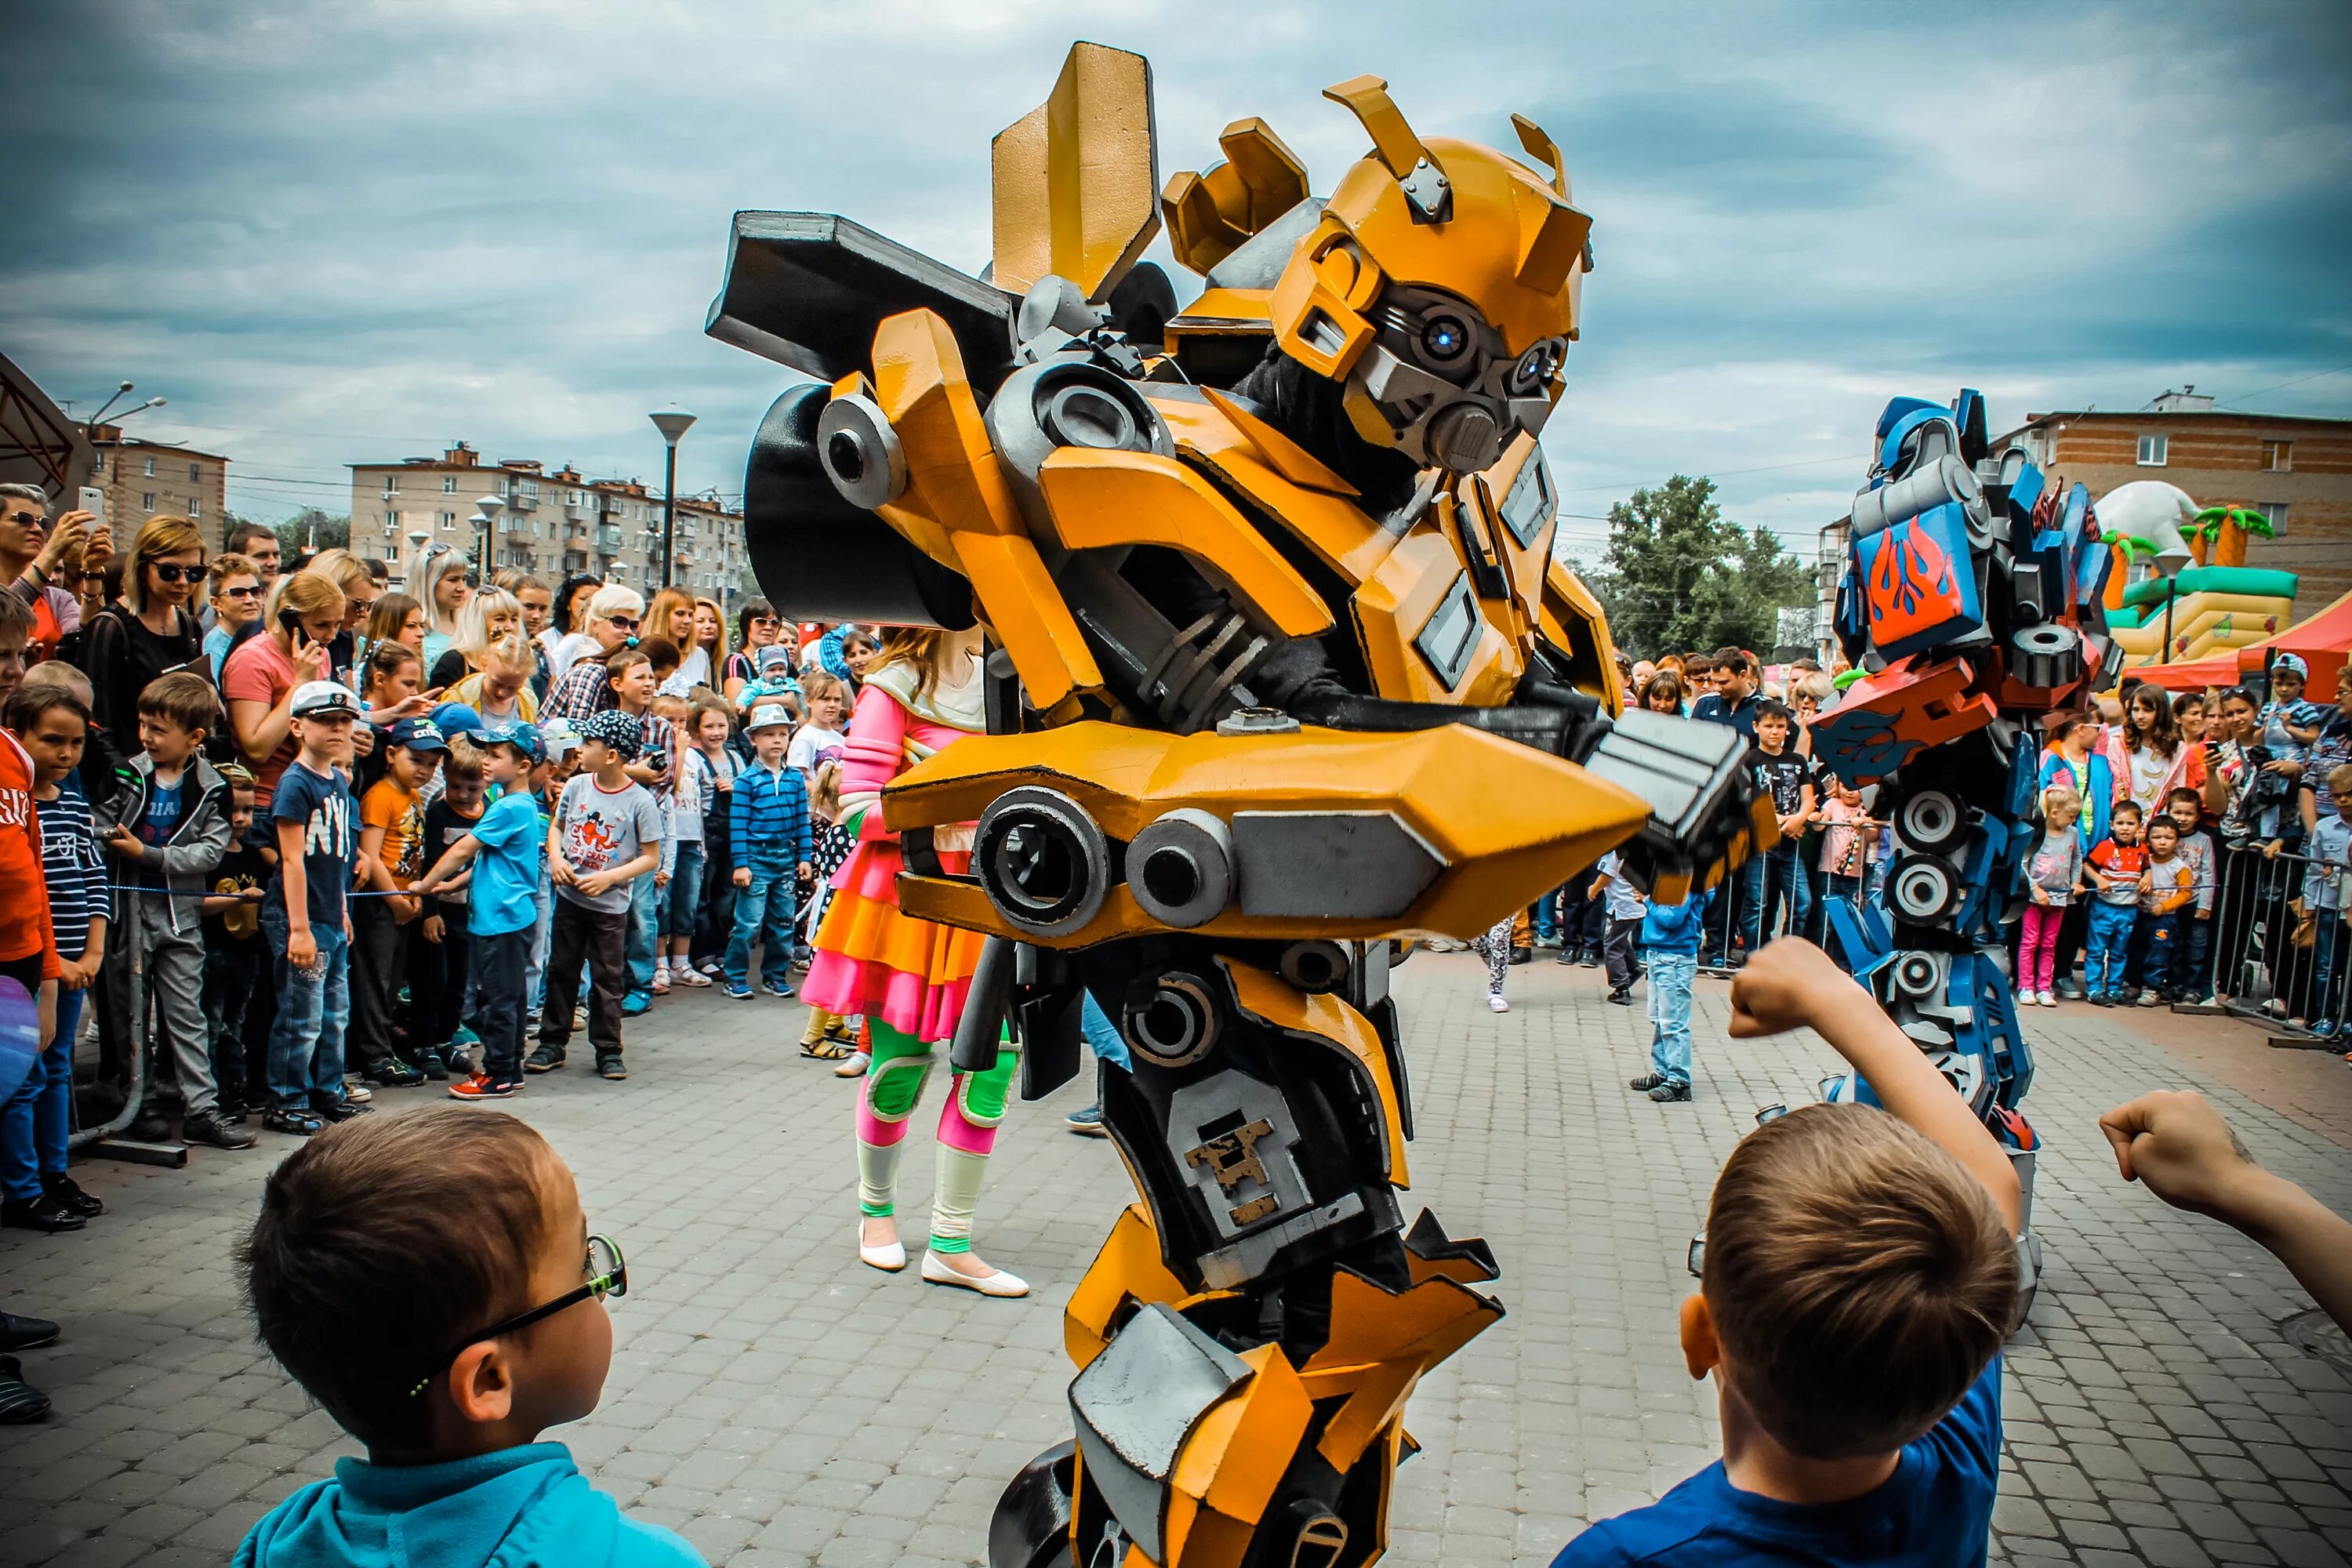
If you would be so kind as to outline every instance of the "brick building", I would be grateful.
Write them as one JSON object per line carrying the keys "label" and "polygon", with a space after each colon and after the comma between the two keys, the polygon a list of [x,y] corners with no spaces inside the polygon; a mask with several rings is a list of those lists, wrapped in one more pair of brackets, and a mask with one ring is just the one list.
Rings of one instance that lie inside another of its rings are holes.
{"label": "brick building", "polygon": [[2307,418],[2222,411],[2191,387],[2162,395],[2140,412],[2062,411],[2030,416],[2025,424],[1993,438],[1995,453],[2017,443],[2053,479],[2085,484],[2095,499],[2135,479],[2160,479],[2185,490],[2199,505],[2240,504],[2260,510],[2272,521],[2276,539],[2251,539],[2246,564],[2299,574],[2298,616],[2313,614],[2352,588],[2352,419]]}
{"label": "brick building", "polygon": [[[540,461],[510,458],[489,464],[462,440],[435,458],[412,458],[391,463],[352,464],[352,541],[354,552],[390,563],[394,579],[403,579],[418,534],[470,554],[478,544],[472,519],[479,498],[495,495],[504,502],[487,544],[489,571],[522,567],[554,585],[568,573],[586,571],[649,593],[661,584],[663,501],[638,480],[590,480],[568,465],[550,471]],[[698,595],[715,598],[731,612],[746,594],[742,519],[709,498],[679,497],[677,507],[675,582]]]}
{"label": "brick building", "polygon": [[226,516],[226,470],[230,458],[178,445],[149,441],[125,435],[120,426],[100,425],[89,433],[98,465],[90,484],[106,491],[106,520],[114,531],[118,550],[127,552],[133,535],[148,518],[159,514],[184,516],[197,522],[208,539],[218,540]]}

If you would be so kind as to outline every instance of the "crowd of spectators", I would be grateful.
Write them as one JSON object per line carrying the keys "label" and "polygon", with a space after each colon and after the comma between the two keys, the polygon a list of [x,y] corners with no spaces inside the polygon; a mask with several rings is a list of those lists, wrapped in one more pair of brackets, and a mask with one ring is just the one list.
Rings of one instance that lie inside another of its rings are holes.
{"label": "crowd of spectators", "polygon": [[[499,1100],[567,1063],[571,1037],[585,1032],[599,1077],[625,1079],[625,1024],[677,990],[723,985],[731,997],[790,997],[805,942],[846,710],[876,640],[868,628],[788,626],[759,598],[730,617],[715,600],[574,576],[554,586],[516,571],[483,582],[461,554],[436,549],[411,569],[416,594],[389,590],[388,566],[334,549],[294,554],[259,525],[238,526],[217,551],[188,518],[151,517],[122,547],[87,512],[52,517],[39,489],[0,486],[0,967],[37,1012],[35,1069],[0,1109],[0,1223],[48,1233],[77,1231],[105,1212],[68,1173],[68,1149],[94,1136],[247,1151],[263,1131],[304,1137],[367,1112],[376,1093],[436,1085],[457,1100]],[[803,1048],[827,1060],[854,1058],[857,1020],[827,1017]]]}

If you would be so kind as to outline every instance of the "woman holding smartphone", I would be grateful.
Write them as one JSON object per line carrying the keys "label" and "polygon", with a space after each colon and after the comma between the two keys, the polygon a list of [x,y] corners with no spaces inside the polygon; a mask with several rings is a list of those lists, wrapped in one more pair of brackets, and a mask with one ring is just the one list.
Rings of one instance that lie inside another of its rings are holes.
{"label": "woman holding smartphone", "polygon": [[234,647],[224,668],[221,689],[227,706],[232,739],[257,777],[257,814],[268,810],[277,784],[298,750],[290,731],[290,703],[294,691],[308,681],[329,679],[331,644],[343,624],[345,604],[342,593],[329,577],[309,572],[280,574],[265,605],[265,630]]}

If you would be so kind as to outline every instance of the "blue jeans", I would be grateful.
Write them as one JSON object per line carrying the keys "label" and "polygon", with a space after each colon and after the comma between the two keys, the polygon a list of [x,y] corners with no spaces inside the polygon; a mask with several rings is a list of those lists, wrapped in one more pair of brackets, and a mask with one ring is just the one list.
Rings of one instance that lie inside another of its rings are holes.
{"label": "blue jeans", "polygon": [[[2336,961],[2341,938],[2346,929],[2341,910],[2321,909],[2315,911],[2315,930],[2311,1000],[2308,1015],[2309,1021],[2315,1025],[2325,1020],[2341,1024],[2346,1011],[2344,997],[2335,993]],[[64,994],[60,994],[61,1029]]]}
{"label": "blue jeans", "polygon": [[1696,953],[1649,950],[1644,952],[1648,986],[1648,1016],[1653,1025],[1652,1071],[1673,1083],[1687,1085],[1691,1078],[1693,1056],[1689,1021],[1696,958]]}
{"label": "blue jeans", "polygon": [[640,996],[649,996],[655,975],[659,924],[658,909],[661,890],[656,888],[654,876],[649,873],[641,876],[632,884],[626,952],[630,994]]}
{"label": "blue jeans", "polygon": [[88,991],[60,988],[57,992],[55,1034],[35,1059],[26,1079],[0,1108],[0,1197],[25,1203],[40,1197],[43,1176],[62,1177],[67,1172],[72,1096],[73,1044]]}
{"label": "blue jeans", "polygon": [[1097,1058],[1125,1071],[1131,1071],[1131,1057],[1123,1037],[1097,1004],[1090,992],[1082,992],[1080,1028],[1087,1045]]}
{"label": "blue jeans", "polygon": [[2084,952],[2085,987],[2090,996],[2120,995],[2126,990],[2129,942],[2138,913],[2136,904],[2116,905],[2095,899],[2088,908],[2088,931]]}
{"label": "blue jeans", "polygon": [[1788,931],[1802,934],[1811,905],[1811,889],[1799,862],[1797,843],[1785,842],[1750,860],[1746,872],[1747,904],[1741,926],[1744,945],[1751,954],[1770,939],[1779,903],[1784,895],[1789,907]]}
{"label": "blue jeans", "polygon": [[794,938],[793,925],[797,911],[795,872],[798,865],[786,851],[755,846],[739,868],[749,868],[750,886],[736,888],[733,926],[722,966],[730,987],[748,985],[751,946],[756,937],[763,942],[762,980],[775,985],[788,984]]}
{"label": "blue jeans", "polygon": [[700,904],[705,855],[703,844],[699,840],[681,841],[677,846],[672,879],[664,894],[660,909],[662,938],[690,938],[696,928]]}
{"label": "blue jeans", "polygon": [[542,878],[534,893],[536,914],[526,965],[526,997],[529,1013],[535,1015],[541,1010],[545,990],[545,969],[551,940],[553,894],[551,884]]}
{"label": "blue jeans", "polygon": [[296,970],[287,956],[289,928],[283,912],[266,909],[261,919],[270,948],[275,954],[278,1005],[268,1044],[268,1083],[276,1108],[292,1110],[342,1102],[344,1028],[348,1016],[348,945],[340,921],[315,921],[310,927],[319,959],[312,970]]}

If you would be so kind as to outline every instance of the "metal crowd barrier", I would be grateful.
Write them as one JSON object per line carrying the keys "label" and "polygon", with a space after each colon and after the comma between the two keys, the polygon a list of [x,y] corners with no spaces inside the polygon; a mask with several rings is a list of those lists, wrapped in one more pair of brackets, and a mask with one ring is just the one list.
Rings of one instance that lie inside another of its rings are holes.
{"label": "metal crowd barrier", "polygon": [[[2324,1021],[2340,1027],[2346,1016],[2347,990],[2352,990],[2352,932],[2346,930],[2341,906],[2348,874],[2340,867],[2314,875],[2319,865],[2305,856],[2284,852],[2267,857],[2258,846],[2222,848],[2217,861],[2217,889],[2211,933],[2211,979],[2218,1002],[2231,1014],[2306,1033]],[[2314,909],[2306,895],[2332,882],[2335,910]]]}

